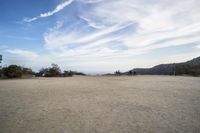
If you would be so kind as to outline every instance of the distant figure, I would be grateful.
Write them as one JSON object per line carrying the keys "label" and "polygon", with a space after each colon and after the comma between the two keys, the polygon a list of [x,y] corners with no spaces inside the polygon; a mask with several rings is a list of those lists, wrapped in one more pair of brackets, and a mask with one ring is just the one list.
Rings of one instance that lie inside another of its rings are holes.
{"label": "distant figure", "polygon": [[136,72],[132,70],[130,70],[129,73],[129,75],[133,76],[136,75]]}
{"label": "distant figure", "polygon": [[[2,55],[0,55],[0,63],[2,63]],[[0,67],[1,69],[1,64]]]}
{"label": "distant figure", "polygon": [[118,69],[115,73],[116,76],[120,76],[121,74],[121,73]]}

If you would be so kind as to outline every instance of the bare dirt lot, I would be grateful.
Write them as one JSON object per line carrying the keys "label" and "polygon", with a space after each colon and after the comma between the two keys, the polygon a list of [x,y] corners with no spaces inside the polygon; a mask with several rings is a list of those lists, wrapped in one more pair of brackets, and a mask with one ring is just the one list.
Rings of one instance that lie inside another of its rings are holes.
{"label": "bare dirt lot", "polygon": [[61,78],[43,78],[33,79],[11,80],[0,80],[0,133],[200,133],[200,78],[190,77],[151,76],[137,76],[133,77],[83,77]]}

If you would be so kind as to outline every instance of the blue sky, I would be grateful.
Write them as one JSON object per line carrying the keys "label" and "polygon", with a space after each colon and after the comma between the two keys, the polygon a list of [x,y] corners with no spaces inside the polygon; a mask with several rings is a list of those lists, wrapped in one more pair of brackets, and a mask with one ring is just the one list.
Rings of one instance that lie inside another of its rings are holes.
{"label": "blue sky", "polygon": [[150,67],[161,63],[178,62],[189,60],[200,55],[200,1],[198,0],[121,0],[44,0],[40,1],[30,0],[0,0],[0,53],[3,54],[3,65],[16,64],[31,67],[35,70],[39,70],[42,67],[46,67],[53,63],[57,63],[63,69],[77,70],[89,73],[99,73],[112,72],[116,70],[126,71],[135,67]]}

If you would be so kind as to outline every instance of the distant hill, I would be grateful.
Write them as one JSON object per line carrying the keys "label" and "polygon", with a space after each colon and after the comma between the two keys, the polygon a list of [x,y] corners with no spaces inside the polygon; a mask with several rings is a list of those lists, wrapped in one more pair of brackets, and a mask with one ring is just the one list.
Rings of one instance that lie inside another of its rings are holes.
{"label": "distant hill", "polygon": [[129,74],[130,71],[133,71],[137,73],[135,74],[147,75],[145,74],[154,75],[187,75],[200,76],[200,57],[196,57],[198,58],[195,58],[189,61],[180,63],[163,64],[158,65],[151,68],[136,68],[124,73],[125,74]]}
{"label": "distant hill", "polygon": [[186,64],[195,65],[200,65],[200,57],[198,57],[191,60],[184,63]]}

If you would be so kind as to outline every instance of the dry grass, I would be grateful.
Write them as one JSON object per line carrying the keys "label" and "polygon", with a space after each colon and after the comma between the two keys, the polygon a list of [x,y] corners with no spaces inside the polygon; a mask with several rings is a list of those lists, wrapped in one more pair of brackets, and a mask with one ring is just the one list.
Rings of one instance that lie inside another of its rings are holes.
{"label": "dry grass", "polygon": [[137,76],[135,77],[83,77],[61,78],[43,78],[35,79],[13,80],[0,80],[0,133],[200,133],[200,78],[188,77],[151,76]]}

